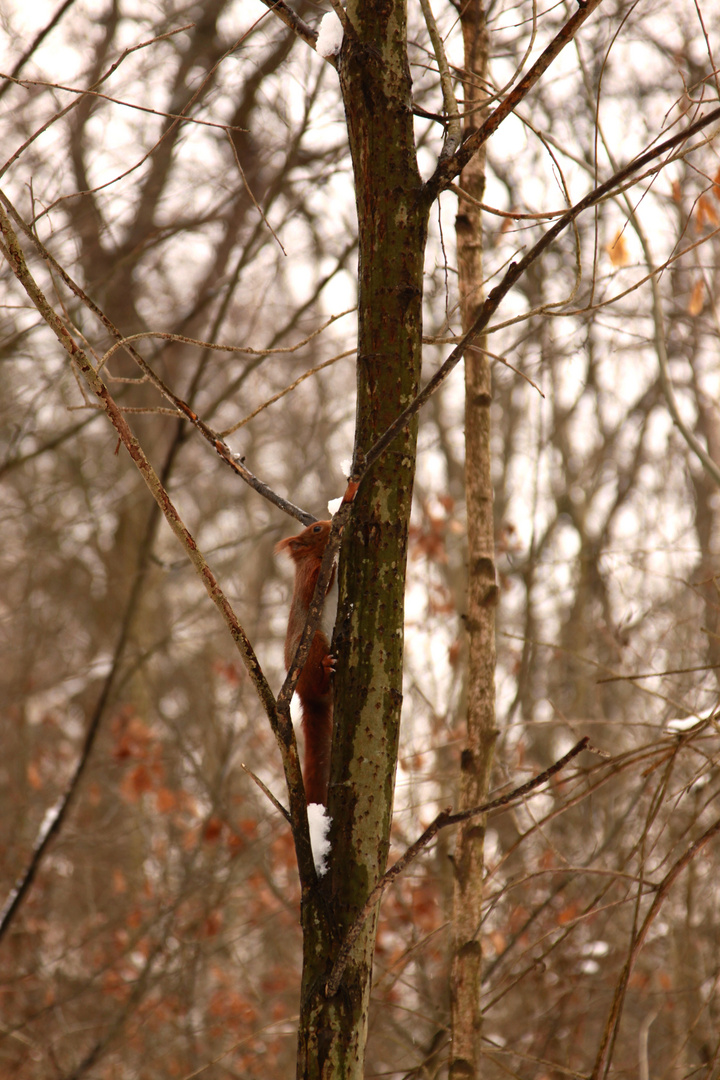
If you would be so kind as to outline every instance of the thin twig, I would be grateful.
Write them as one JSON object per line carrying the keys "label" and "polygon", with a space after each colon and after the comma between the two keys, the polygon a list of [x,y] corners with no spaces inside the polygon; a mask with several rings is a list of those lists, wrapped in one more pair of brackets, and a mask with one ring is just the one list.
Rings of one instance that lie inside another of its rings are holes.
{"label": "thin twig", "polygon": [[[180,410],[159,406],[119,406],[120,412],[124,415],[138,414],[147,415],[170,416],[179,419],[185,419],[184,415]],[[80,405],[70,405],[66,406],[68,412],[77,411],[87,411],[104,412],[103,406],[91,402]]]}
{"label": "thin twig", "polygon": [[292,820],[289,811],[281,804],[270,790],[258,776],[243,763],[241,761],[240,767],[255,783],[280,813],[284,816],[288,823],[292,825]]}
{"label": "thin twig", "polygon": [[287,257],[287,253],[283,245],[256,199],[250,187],[239,159],[236,144],[232,137],[230,129],[226,127],[226,134],[231,147],[236,164],[246,190],[252,202],[280,248],[283,254]]}
{"label": "thin twig", "polygon": [[[680,412],[675,395],[669,368],[664,321],[663,303],[656,274],[651,276],[651,281],[655,347],[658,360],[661,387],[671,416],[680,433],[690,448],[698,458],[706,472],[715,483],[720,487],[720,467],[710,456],[683,418]],[[636,217],[633,213],[635,230],[639,238],[650,270],[652,263],[648,243]]]}
{"label": "thin twig", "polygon": [[[37,217],[35,221],[49,214],[52,210],[66,201],[94,194],[114,185],[141,167],[176,130],[180,124],[190,119],[189,110],[198,102],[214,78],[218,69],[228,56],[232,55],[265,17],[264,12],[217,60],[203,76],[198,85],[181,111],[167,126],[151,148],[126,169],[109,180],[90,189],[71,193],[60,197],[48,205]],[[80,95],[72,105],[84,101],[84,95]],[[171,35],[167,34],[153,40],[160,40]],[[52,119],[57,119],[62,114],[58,114]],[[115,69],[111,68],[110,73]]]}
{"label": "thin twig", "polygon": [[486,349],[484,349],[477,345],[472,345],[468,347],[468,351],[473,351],[481,353],[502,364],[511,370],[516,374],[523,379],[538,392],[540,396],[544,399],[545,395],[539,387],[529,376],[513,365],[504,357],[498,354],[495,354]]}
{"label": "thin twig", "polygon": [[[174,113],[154,108],[93,90],[40,80],[20,79],[0,73],[0,77],[9,80],[14,84],[23,88],[40,87],[58,90],[87,97],[94,97],[112,104],[157,116],[163,119],[174,120],[181,120],[189,124],[219,129],[226,132],[247,132],[247,129],[197,117],[188,117],[178,113]],[[191,23],[172,32],[176,33],[193,28],[194,24]]]}
{"label": "thin twig", "polygon": [[584,737],[569,752],[547,769],[522,785],[505,795],[476,807],[455,813],[448,809],[440,813],[428,827],[397,861],[386,871],[373,888],[342,943],[325,988],[325,996],[329,998],[337,993],[344,970],[355,942],[364,924],[387,888],[426,847],[441,829],[489,812],[505,808],[528,795],[562,769],[575,757],[589,746],[589,737]]}
{"label": "thin twig", "polygon": [[567,208],[539,213],[504,211],[481,202],[469,195],[453,182],[448,186],[448,190],[452,191],[476,206],[485,213],[514,221],[544,221],[559,217],[567,212]]}
{"label": "thin twig", "polygon": [[[720,487],[720,468],[700,442],[684,420],[678,407],[670,374],[668,360],[663,302],[657,275],[652,273],[654,262],[651,254],[649,242],[642,226],[635,207],[625,193],[623,200],[630,220],[642,247],[647,267],[650,272],[654,334],[654,342],[659,365],[660,383],[671,417],[687,444],[699,459],[706,472],[715,483]],[[598,121],[595,128],[602,138],[611,163],[614,161],[612,149],[602,134],[602,130]]]}
{"label": "thin twig", "polygon": [[701,665],[676,669],[665,669],[662,671],[636,674],[616,675],[603,678],[596,680],[596,685],[620,681],[630,681],[664,677],[670,675],[691,673],[712,670],[720,668],[720,664],[704,664]]}
{"label": "thin twig", "polygon": [[223,438],[234,433],[248,423],[268,407],[275,403],[294,390],[303,382],[318,372],[334,364],[339,360],[351,355],[355,355],[357,350],[353,348],[345,351],[327,360],[304,372],[292,383],[265,401],[252,412],[229,428],[220,433]]}
{"label": "thin twig", "polygon": [[[59,832],[77,792],[92,751],[107,705],[116,686],[118,672],[128,644],[130,629],[146,584],[151,552],[160,517],[159,511],[149,515],[145,532],[140,545],[140,561],[122,617],[119,636],[113,654],[110,668],[104,679],[88,726],[74,771],[66,785],[63,793],[46,813],[36,838],[34,847],[27,866],[16,882],[0,914],[0,941],[5,934],[30,888],[51,841]],[[164,468],[174,453],[172,448]]]}
{"label": "thin twig", "polygon": [[[109,348],[100,360],[98,371],[105,365],[115,352],[137,341],[145,339],[156,339],[180,343],[210,350],[251,355],[260,357],[293,353],[305,346],[336,321],[356,309],[352,308],[331,316],[321,325],[301,340],[290,346],[278,346],[266,349],[259,349],[244,345],[234,345],[192,338],[186,335],[164,331],[144,331],[124,337],[120,336],[113,346]],[[39,245],[44,258],[49,258],[54,268],[62,272],[60,267],[43,246]],[[0,197],[10,209],[9,202],[0,191]],[[93,306],[92,310],[101,318],[99,310]],[[128,354],[134,359],[133,352],[128,349]],[[73,285],[73,291],[82,291]],[[64,278],[69,285],[68,279]]]}
{"label": "thin twig", "polygon": [[3,253],[11,268],[32,301],[69,356],[73,365],[100,402],[176,536],[186,551],[213,602],[220,612],[239,650],[244,663],[272,724],[276,724],[276,711],[275,700],[249,640],[204,558],[123,416],[86,354],[77,344],[40,289],[30,273],[16,235],[4,210],[0,204],[0,228],[7,246],[3,248]]}

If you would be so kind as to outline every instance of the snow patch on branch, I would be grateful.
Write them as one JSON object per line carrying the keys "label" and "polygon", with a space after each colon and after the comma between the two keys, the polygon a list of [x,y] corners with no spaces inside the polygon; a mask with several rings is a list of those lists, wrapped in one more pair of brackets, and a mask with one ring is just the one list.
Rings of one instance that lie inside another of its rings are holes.
{"label": "snow patch on branch", "polygon": [[319,877],[323,877],[328,871],[328,859],[330,852],[330,842],[328,838],[331,823],[331,819],[323,805],[316,803],[310,803],[307,808],[310,836],[316,872]]}
{"label": "snow patch on branch", "polygon": [[36,840],[34,850],[38,850],[44,842],[59,816],[64,807],[65,801],[65,794],[57,799],[56,803],[47,810],[42,821]]}
{"label": "snow patch on branch", "polygon": [[343,38],[343,28],[341,23],[334,11],[330,11],[323,16],[319,27],[316,45],[316,52],[325,58],[337,55],[340,51]]}

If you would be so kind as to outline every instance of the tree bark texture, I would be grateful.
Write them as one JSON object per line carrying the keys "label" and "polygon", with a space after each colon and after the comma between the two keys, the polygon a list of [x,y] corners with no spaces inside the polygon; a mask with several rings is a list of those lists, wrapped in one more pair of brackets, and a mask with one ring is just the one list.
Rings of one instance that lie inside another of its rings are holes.
{"label": "tree bark texture", "polygon": [[[402,697],[403,625],[407,538],[415,463],[417,428],[415,422],[399,435],[360,488],[344,541],[339,570],[339,607],[333,649],[336,656],[334,739],[329,799],[332,851],[330,872],[303,902],[304,961],[299,1040],[298,1074],[299,1078],[362,1078],[377,917],[369,917],[356,943],[338,992],[331,1000],[324,997],[324,985],[341,941],[385,867],[388,853]],[[411,106],[411,82],[406,50],[406,8],[403,0],[380,3],[351,0],[346,10],[349,19],[338,64],[354,170],[359,231],[357,401],[355,460],[361,464],[363,455],[416,394],[420,374],[422,333],[422,280],[429,203],[417,168]]]}
{"label": "tree bark texture", "polygon": [[[460,809],[483,803],[487,797],[495,738],[495,609],[497,594],[494,554],[493,500],[490,453],[491,371],[487,354],[470,347],[465,354],[465,477],[469,568],[467,602],[468,670],[466,739],[461,758]],[[481,947],[480,936],[485,820],[472,819],[459,828],[454,862],[453,929],[450,996],[452,1041],[449,1074],[451,1080],[481,1076]],[[460,196],[456,226],[461,315],[463,332],[471,326],[483,302],[482,215],[478,204]],[[486,113],[482,106],[488,59],[488,42],[484,8],[480,0],[472,0],[461,9],[465,64],[463,83],[465,106],[465,139],[481,124]],[[461,174],[460,186],[473,200],[482,201],[485,183],[485,149],[476,154]],[[477,346],[487,344],[482,337]]]}

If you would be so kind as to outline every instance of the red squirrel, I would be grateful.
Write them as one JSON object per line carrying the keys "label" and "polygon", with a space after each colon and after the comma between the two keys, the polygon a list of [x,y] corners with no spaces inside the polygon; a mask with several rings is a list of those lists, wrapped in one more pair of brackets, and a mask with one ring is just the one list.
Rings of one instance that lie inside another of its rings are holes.
{"label": "red squirrel", "polygon": [[[305,758],[303,778],[307,802],[326,805],[329,780],[333,714],[331,679],[334,664],[327,635],[319,628],[314,635],[310,650],[295,687],[301,706],[302,724],[305,741]],[[300,640],[314,592],[331,525],[330,521],[321,521],[310,525],[300,533],[280,541],[275,548],[275,553],[287,553],[295,565],[295,578],[285,645],[285,665],[289,668]],[[334,569],[328,588],[333,584],[335,573]]]}

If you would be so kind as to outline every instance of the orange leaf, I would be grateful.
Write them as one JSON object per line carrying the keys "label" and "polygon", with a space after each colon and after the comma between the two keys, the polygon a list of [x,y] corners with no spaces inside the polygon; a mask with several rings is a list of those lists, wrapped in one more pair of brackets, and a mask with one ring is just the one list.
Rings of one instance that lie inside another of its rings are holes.
{"label": "orange leaf", "polygon": [[128,990],[126,983],[118,972],[114,970],[108,970],[104,976],[102,982],[104,992],[121,1000],[127,996]]}
{"label": "orange leaf", "polygon": [[187,830],[183,838],[183,849],[190,852],[196,845],[199,831],[196,826]]}
{"label": "orange leaf", "polygon": [[222,927],[223,923],[223,917],[221,911],[214,911],[209,914],[205,920],[203,925],[202,932],[202,937],[212,937],[217,935]]}
{"label": "orange leaf", "polygon": [[125,876],[123,872],[120,868],[114,868],[112,874],[112,881],[113,891],[117,894],[121,894],[127,892],[127,884]]}
{"label": "orange leaf", "polygon": [[146,766],[140,764],[128,772],[121,784],[121,792],[124,798],[130,802],[137,802],[142,794],[153,789],[153,782],[149,771]]}
{"label": "orange leaf", "polygon": [[220,659],[215,659],[212,664],[212,669],[215,674],[223,678],[231,685],[236,685],[241,682],[244,675],[244,670],[239,663],[230,662],[226,662]]}
{"label": "orange leaf", "polygon": [[542,869],[549,869],[555,864],[555,855],[551,849],[546,849],[540,857],[539,864]]}
{"label": "orange leaf", "polygon": [[681,186],[678,180],[674,180],[672,183],[672,197],[674,202],[680,203],[682,196],[681,190]]}
{"label": "orange leaf", "polygon": [[203,839],[207,842],[215,842],[219,837],[223,827],[223,823],[221,819],[215,816],[210,818],[205,827],[203,834]]}
{"label": "orange leaf", "polygon": [[580,909],[579,903],[574,902],[567,905],[558,913],[557,920],[558,925],[565,925],[574,920],[578,916]]}
{"label": "orange leaf", "polygon": [[242,818],[237,823],[237,829],[246,837],[253,839],[255,839],[257,834],[257,821],[253,818]]}
{"label": "orange leaf", "polygon": [[244,839],[236,833],[230,832],[227,837],[226,843],[231,856],[235,856],[241,852],[246,847],[246,843]]}
{"label": "orange leaf", "polygon": [[614,267],[619,267],[626,266],[629,261],[629,254],[624,233],[620,230],[611,244],[606,245],[606,250]]}
{"label": "orange leaf", "polygon": [[506,945],[506,937],[499,931],[495,930],[490,932],[489,939],[494,949],[495,953],[499,956],[505,951]]}
{"label": "orange leaf", "polygon": [[692,316],[697,316],[702,312],[704,304],[704,282],[700,278],[694,285],[687,307],[688,314]]}
{"label": "orange leaf", "polygon": [[173,791],[165,787],[160,787],[156,793],[156,808],[159,813],[167,813],[176,808],[177,804],[177,797]]}
{"label": "orange leaf", "polygon": [[145,757],[153,737],[149,728],[138,716],[133,715],[128,718],[123,716],[117,720],[113,730],[118,734],[113,752],[115,759],[120,761],[131,757],[140,758]]}
{"label": "orange leaf", "polygon": [[35,790],[40,790],[43,785],[43,781],[36,763],[30,762],[27,767],[26,774],[29,785]]}
{"label": "orange leaf", "polygon": [[697,228],[701,229],[706,223],[714,226],[720,223],[720,219],[714,206],[710,200],[705,195],[701,195],[697,201],[695,212]]}

